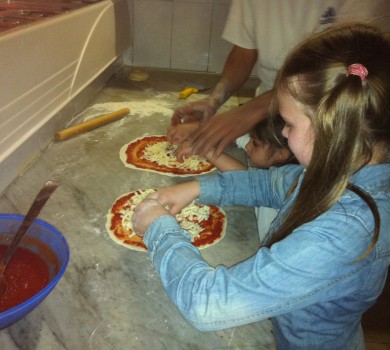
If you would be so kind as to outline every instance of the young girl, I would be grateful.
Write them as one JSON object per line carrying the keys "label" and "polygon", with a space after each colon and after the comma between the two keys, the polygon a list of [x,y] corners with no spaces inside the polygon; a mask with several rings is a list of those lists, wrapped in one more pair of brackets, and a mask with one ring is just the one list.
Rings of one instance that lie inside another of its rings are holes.
{"label": "young girl", "polygon": [[[238,146],[246,150],[249,163],[254,167],[263,169],[267,169],[273,166],[279,166],[291,163],[296,163],[296,159],[289,148],[287,143],[287,139],[282,136],[282,130],[284,126],[284,121],[280,116],[276,116],[273,121],[273,131],[269,127],[269,120],[265,119],[257,123],[250,133],[240,138],[236,141]],[[205,156],[221,172],[248,169],[248,166],[227,154],[223,153],[219,156],[215,156],[215,149],[212,148]],[[257,220],[257,225],[260,242],[262,244],[269,231],[271,225],[278,213],[278,209],[266,207],[255,207],[255,212]],[[181,143],[179,148],[181,155],[186,154],[185,148],[186,143],[185,139],[199,127],[199,123],[187,123],[185,124],[180,124],[170,128],[168,135],[172,132],[176,135],[176,139],[170,141]]]}
{"label": "young girl", "polygon": [[[364,349],[364,338],[360,323],[362,314],[375,303],[384,285],[390,261],[390,165],[389,160],[390,138],[390,41],[373,27],[361,24],[350,24],[342,27],[333,27],[308,39],[288,56],[275,84],[275,105],[285,122],[283,133],[300,164],[272,168],[268,171],[257,170],[227,172],[159,190],[138,206],[133,217],[134,229],[142,236],[145,232],[144,240],[167,293],[187,320],[199,330],[210,331],[232,327],[272,317],[277,347],[283,349]],[[262,247],[255,256],[230,268],[222,266],[211,268],[190,241],[189,236],[171,215],[176,213],[195,198],[200,202],[221,205],[271,206],[280,208],[279,214],[272,225],[267,247]],[[169,213],[163,206],[169,205]]]}

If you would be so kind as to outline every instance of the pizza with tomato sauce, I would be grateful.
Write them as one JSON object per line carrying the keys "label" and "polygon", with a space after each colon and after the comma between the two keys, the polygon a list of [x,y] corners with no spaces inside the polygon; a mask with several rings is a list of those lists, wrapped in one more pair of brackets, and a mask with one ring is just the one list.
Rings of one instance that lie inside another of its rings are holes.
{"label": "pizza with tomato sauce", "polygon": [[[226,230],[227,217],[225,212],[219,207],[212,205],[203,205],[193,202],[176,215],[176,218],[181,227],[190,234],[193,245],[201,249],[208,247],[217,243],[224,237]],[[106,228],[109,235],[115,242],[130,249],[140,251],[147,251],[143,238],[135,234],[132,228],[131,219],[135,208],[141,201],[154,191],[153,189],[147,189],[143,190],[139,190],[127,193],[117,198],[108,212],[107,217]]]}
{"label": "pizza with tomato sauce", "polygon": [[186,158],[183,162],[179,162],[176,157],[176,146],[168,143],[166,136],[156,135],[151,135],[138,138],[121,147],[120,152],[120,159],[126,167],[146,171],[157,173],[170,176],[188,176],[199,175],[211,172],[215,170],[214,165],[202,157],[196,155]]}

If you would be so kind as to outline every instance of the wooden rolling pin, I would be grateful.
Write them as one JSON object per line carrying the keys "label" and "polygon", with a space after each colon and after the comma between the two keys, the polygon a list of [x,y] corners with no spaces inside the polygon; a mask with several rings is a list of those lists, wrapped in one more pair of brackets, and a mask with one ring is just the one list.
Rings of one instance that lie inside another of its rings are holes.
{"label": "wooden rolling pin", "polygon": [[72,137],[84,132],[86,132],[101,126],[117,120],[125,116],[130,112],[129,108],[124,108],[119,110],[96,118],[76,125],[65,129],[56,133],[55,135],[55,139],[61,141]]}

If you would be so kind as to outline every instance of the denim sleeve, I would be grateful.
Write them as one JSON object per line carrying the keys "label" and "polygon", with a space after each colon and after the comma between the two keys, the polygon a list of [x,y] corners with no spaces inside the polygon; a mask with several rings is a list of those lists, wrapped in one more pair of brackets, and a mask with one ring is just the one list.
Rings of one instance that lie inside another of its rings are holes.
{"label": "denim sleeve", "polygon": [[[230,268],[223,266],[211,267],[202,257],[198,249],[191,244],[188,233],[180,228],[176,220],[170,216],[164,216],[157,219],[149,226],[144,238],[154,265],[160,276],[164,288],[172,301],[178,308],[184,317],[197,329],[203,331],[213,331],[238,326],[294,311],[319,302],[350,294],[357,290],[361,284],[362,276],[361,271],[369,266],[370,258],[360,263],[354,263],[370,242],[370,231],[372,227],[365,228],[366,219],[362,220],[358,215],[345,216],[345,211],[342,207],[301,227],[284,240],[274,245],[271,249],[261,248],[256,255]],[[341,230],[349,233],[340,237],[337,232]],[[333,216],[330,221],[328,215]]]}
{"label": "denim sleeve", "polygon": [[220,206],[226,206],[239,205],[255,207],[263,206],[277,209],[280,208],[292,183],[303,170],[302,166],[292,165],[287,165],[283,167],[272,167],[268,170],[260,169],[253,169],[220,173],[218,175],[201,177],[197,179],[199,183],[201,191],[198,201],[205,204],[214,204]]}

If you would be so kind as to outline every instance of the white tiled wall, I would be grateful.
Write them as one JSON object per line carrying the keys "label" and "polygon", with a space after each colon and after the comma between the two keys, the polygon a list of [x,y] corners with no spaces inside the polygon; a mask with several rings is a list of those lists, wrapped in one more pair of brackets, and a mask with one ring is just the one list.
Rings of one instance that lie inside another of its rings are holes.
{"label": "white tiled wall", "polygon": [[129,65],[149,67],[207,72],[221,72],[227,56],[231,48],[231,44],[225,41],[221,37],[231,0],[127,0],[129,5],[131,20],[131,48],[125,53],[124,63]]}

